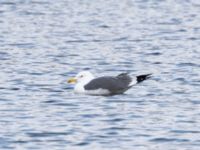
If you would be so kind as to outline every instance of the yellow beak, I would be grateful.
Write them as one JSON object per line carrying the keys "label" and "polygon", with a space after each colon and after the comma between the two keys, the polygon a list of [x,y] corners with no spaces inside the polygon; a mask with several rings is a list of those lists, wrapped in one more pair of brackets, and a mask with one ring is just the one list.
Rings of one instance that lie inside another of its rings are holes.
{"label": "yellow beak", "polygon": [[66,82],[71,83],[76,83],[77,81],[77,79],[73,78],[71,78]]}

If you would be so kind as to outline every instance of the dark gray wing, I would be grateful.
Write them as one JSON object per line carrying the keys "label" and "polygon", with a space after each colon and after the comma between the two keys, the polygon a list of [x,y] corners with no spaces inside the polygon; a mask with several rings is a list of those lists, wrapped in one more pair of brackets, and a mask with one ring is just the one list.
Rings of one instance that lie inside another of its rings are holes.
{"label": "dark gray wing", "polygon": [[126,74],[121,74],[116,77],[104,76],[106,77],[101,77],[94,79],[88,83],[88,84],[84,86],[85,90],[94,90],[102,88],[100,89],[106,89],[110,91],[110,92],[114,94],[115,93],[122,93],[128,89],[130,88],[129,85],[130,81],[131,83],[131,78]]}

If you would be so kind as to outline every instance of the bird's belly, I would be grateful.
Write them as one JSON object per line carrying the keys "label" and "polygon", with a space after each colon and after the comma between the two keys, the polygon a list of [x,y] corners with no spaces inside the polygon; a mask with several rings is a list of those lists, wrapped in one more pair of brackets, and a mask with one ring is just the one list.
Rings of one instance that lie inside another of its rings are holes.
{"label": "bird's belly", "polygon": [[101,89],[89,90],[85,90],[85,94],[92,95],[109,95],[110,93],[110,91],[106,89],[103,89],[99,88]]}

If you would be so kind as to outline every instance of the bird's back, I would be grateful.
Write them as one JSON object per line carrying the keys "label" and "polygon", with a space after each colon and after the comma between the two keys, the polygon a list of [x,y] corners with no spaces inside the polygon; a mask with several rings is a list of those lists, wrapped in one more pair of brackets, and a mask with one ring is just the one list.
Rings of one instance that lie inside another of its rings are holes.
{"label": "bird's back", "polygon": [[130,88],[129,83],[130,85],[131,79],[127,74],[121,74],[115,77],[108,76],[96,78],[92,80],[87,84],[83,87],[87,90],[91,90],[104,89],[109,90],[110,94],[119,94],[124,92]]}

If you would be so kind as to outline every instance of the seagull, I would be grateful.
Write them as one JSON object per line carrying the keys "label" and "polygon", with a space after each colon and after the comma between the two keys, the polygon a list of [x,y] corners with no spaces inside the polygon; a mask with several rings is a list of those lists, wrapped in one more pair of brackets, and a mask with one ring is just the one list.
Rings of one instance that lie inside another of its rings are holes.
{"label": "seagull", "polygon": [[105,96],[111,95],[122,94],[132,87],[132,86],[142,82],[143,81],[150,78],[151,74],[145,74],[137,76],[133,78],[132,78],[127,74],[129,73],[122,73],[116,76],[104,76],[95,78],[93,74],[91,72],[87,71],[83,71],[79,73],[73,78],[68,79],[68,83],[76,83],[75,87],[74,88],[74,92],[77,93],[90,95]]}

